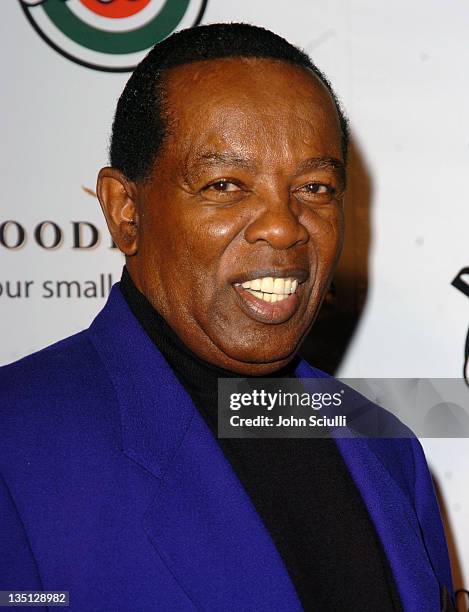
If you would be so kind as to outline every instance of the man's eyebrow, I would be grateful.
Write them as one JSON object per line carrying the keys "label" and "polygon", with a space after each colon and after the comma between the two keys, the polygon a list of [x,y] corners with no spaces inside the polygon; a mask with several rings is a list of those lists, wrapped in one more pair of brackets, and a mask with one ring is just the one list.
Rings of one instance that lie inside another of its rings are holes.
{"label": "man's eyebrow", "polygon": [[[249,170],[256,170],[256,164],[248,158],[244,158],[233,152],[227,151],[207,151],[197,154],[191,161],[190,166],[195,167],[199,165],[206,166],[214,166],[226,165],[238,167]],[[346,180],[346,172],[344,163],[337,158],[331,157],[312,157],[304,160],[300,163],[296,170],[296,175],[302,174],[310,170],[327,169],[335,171],[339,176],[344,185]]]}
{"label": "man's eyebrow", "polygon": [[251,169],[255,168],[255,164],[250,160],[231,152],[205,152],[199,154],[193,159],[192,164],[199,164],[211,166],[226,165],[241,167],[247,169]]}
{"label": "man's eyebrow", "polygon": [[312,157],[302,161],[299,165],[297,169],[297,174],[301,174],[309,170],[324,169],[329,169],[338,171],[341,176],[345,179],[345,167],[344,163],[340,160],[336,158],[330,157]]}

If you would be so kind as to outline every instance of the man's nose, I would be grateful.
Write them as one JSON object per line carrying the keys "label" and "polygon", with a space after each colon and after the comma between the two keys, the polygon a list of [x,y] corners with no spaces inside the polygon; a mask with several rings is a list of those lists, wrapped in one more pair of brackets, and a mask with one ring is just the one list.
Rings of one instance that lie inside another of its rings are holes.
{"label": "man's nose", "polygon": [[284,199],[274,201],[269,198],[269,202],[262,211],[248,226],[245,231],[245,239],[252,244],[258,241],[263,241],[267,243],[275,249],[287,249],[298,244],[303,244],[307,242],[309,238],[308,230],[299,222],[299,205],[294,200],[292,203],[287,195]]}

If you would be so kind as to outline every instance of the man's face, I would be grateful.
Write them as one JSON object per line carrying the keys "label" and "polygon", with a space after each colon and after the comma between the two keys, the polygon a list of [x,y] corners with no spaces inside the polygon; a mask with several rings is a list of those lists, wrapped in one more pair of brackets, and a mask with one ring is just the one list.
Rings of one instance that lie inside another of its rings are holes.
{"label": "man's face", "polygon": [[169,132],[148,182],[137,187],[138,241],[136,253],[127,259],[128,270],[139,288],[179,335],[185,344],[204,360],[244,374],[269,374],[289,362],[313,322],[329,282],[342,245],[343,225],[342,200],[344,185],[339,120],[329,93],[312,73],[287,63],[261,59],[224,59],[190,64],[170,70],[166,106],[170,111]]}

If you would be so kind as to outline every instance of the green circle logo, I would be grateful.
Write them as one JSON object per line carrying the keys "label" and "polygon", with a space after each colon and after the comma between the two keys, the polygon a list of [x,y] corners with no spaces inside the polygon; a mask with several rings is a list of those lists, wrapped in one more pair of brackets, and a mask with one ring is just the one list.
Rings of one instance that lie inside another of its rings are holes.
{"label": "green circle logo", "polygon": [[81,65],[92,69],[110,72],[130,72],[140,61],[154,44],[162,40],[177,30],[196,25],[201,21],[206,8],[207,0],[20,0],[20,4],[30,23],[43,40],[63,56]]}

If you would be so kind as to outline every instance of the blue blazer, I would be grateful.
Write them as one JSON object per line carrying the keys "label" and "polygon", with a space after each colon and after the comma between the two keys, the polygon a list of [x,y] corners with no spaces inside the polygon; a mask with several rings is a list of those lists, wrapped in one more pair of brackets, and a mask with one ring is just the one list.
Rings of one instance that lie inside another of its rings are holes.
{"label": "blue blazer", "polygon": [[[0,590],[69,590],[71,609],[79,612],[214,611],[292,612],[302,610],[292,583],[270,536],[213,435],[170,368],[129,309],[117,285],[90,328],[0,370]],[[415,439],[336,439],[336,443],[363,498],[387,556],[405,611],[440,611],[440,587],[452,590],[446,545],[430,475],[419,442]],[[296,372],[300,377],[317,377],[324,374],[302,361]]]}

